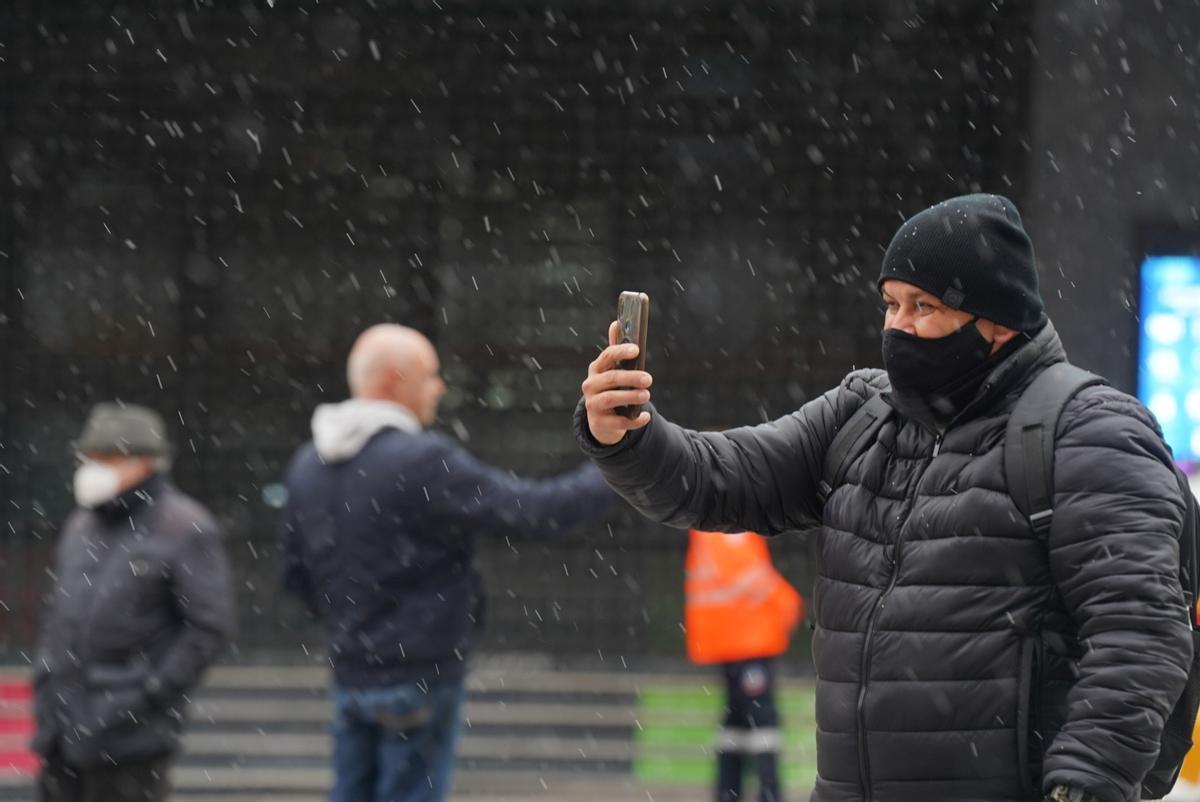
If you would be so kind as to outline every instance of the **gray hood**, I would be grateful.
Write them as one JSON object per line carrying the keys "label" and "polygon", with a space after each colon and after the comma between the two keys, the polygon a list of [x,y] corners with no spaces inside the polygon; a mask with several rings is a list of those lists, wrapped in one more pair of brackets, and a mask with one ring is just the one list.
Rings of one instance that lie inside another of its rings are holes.
{"label": "gray hood", "polygon": [[421,424],[413,413],[401,405],[386,401],[359,399],[350,399],[336,404],[324,404],[317,407],[312,418],[312,428],[314,445],[321,459],[327,463],[343,462],[354,458],[374,435],[386,427],[414,433],[422,430]]}

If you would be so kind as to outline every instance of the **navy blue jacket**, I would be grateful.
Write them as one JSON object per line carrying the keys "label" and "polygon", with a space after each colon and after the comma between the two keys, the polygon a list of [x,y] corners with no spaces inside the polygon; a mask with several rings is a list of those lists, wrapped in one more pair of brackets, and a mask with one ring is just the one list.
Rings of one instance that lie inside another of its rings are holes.
{"label": "navy blue jacket", "polygon": [[336,682],[345,687],[370,687],[423,679],[461,675],[478,623],[482,599],[481,580],[473,565],[476,538],[545,538],[602,515],[617,499],[591,464],[545,481],[527,481],[478,461],[455,441],[437,433],[384,428],[371,436],[353,458],[324,462],[311,441],[299,450],[286,473],[289,496],[282,536],[282,580],[286,589],[299,596],[324,623]]}

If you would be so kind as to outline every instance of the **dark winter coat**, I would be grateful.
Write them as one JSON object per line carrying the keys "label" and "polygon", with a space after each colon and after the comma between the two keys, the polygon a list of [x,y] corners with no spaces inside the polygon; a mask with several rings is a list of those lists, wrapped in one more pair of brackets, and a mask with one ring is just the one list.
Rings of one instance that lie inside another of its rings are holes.
{"label": "dark winter coat", "polygon": [[1020,393],[1043,368],[1066,357],[1050,325],[992,371],[971,403],[945,432],[931,431],[900,411],[889,420],[822,507],[816,491],[826,451],[836,432],[867,398],[887,388],[882,371],[856,371],[836,388],[775,422],[714,435],[686,431],[655,414],[647,429],[608,449],[591,440],[581,409],[576,417],[579,439],[615,489],[648,516],[675,526],[774,533],[818,525],[819,566],[814,595],[818,774],[812,799],[822,802],[989,802],[1037,800],[1056,784],[1085,789],[1105,802],[1135,800],[1140,779],[1154,761],[1165,716],[1182,688],[1191,655],[1189,620],[1178,578],[1178,539],[1185,507],[1154,417],[1134,399],[1106,386],[1085,389],[1066,407],[1057,432],[1054,518],[1047,542],[1036,537],[1007,492],[1002,462],[1005,423]]}
{"label": "dark winter coat", "polygon": [[461,676],[480,621],[482,600],[481,580],[473,564],[477,538],[546,538],[600,516],[618,501],[591,464],[547,480],[527,481],[480,462],[445,435],[423,430],[402,408],[377,402],[355,400],[320,408],[314,418],[314,441],[299,449],[286,474],[289,496],[282,536],[282,578],[284,587],[304,600],[323,622],[337,684],[347,687],[369,687]]}
{"label": "dark winter coat", "polygon": [[235,628],[235,608],[229,567],[221,542],[221,531],[209,513],[159,475],[98,509],[76,509],[65,522],[57,547],[50,602],[45,612],[34,667],[36,720],[35,750],[46,756],[57,749],[67,764],[87,768],[166,755],[177,749],[187,703],[185,698],[230,639]]}

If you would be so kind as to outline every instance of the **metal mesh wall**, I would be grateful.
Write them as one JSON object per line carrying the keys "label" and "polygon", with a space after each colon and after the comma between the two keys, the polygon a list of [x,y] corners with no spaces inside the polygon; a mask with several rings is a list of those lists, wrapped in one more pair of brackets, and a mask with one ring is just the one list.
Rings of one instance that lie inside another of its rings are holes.
{"label": "metal mesh wall", "polygon": [[[817,0],[766,9],[726,2],[485,3],[450,0],[270,3],[160,2],[153,6],[12,0],[1,10],[4,88],[0,137],[10,177],[0,187],[0,493],[0,650],[29,646],[57,525],[69,508],[70,442],[91,402],[116,397],[149,404],[169,415],[180,448],[176,479],[225,521],[240,582],[242,649],[313,647],[314,634],[274,582],[275,514],[261,498],[302,439],[314,404],[344,397],[343,357],[358,330],[387,319],[420,327],[438,344],[452,390],[443,409],[445,425],[480,456],[523,473],[542,476],[577,461],[568,416],[621,289],[643,289],[654,297],[651,359],[659,408],[693,426],[737,425],[781,415],[832,385],[853,365],[876,364],[878,313],[870,278],[901,217],[953,192],[981,187],[1021,195],[1031,4]],[[491,594],[488,647],[629,655],[680,652],[683,537],[623,513],[555,544],[487,544],[480,557]],[[799,538],[777,543],[780,560],[803,588],[807,571]]]}

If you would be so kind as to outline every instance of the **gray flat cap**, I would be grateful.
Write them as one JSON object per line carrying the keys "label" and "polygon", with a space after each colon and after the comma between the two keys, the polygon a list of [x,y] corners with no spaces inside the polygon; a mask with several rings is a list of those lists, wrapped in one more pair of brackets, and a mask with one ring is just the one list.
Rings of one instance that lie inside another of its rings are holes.
{"label": "gray flat cap", "polygon": [[92,409],[79,439],[75,444],[76,450],[83,453],[122,454],[143,456],[164,457],[170,456],[172,452],[164,420],[156,411],[138,405],[107,402],[98,404]]}

